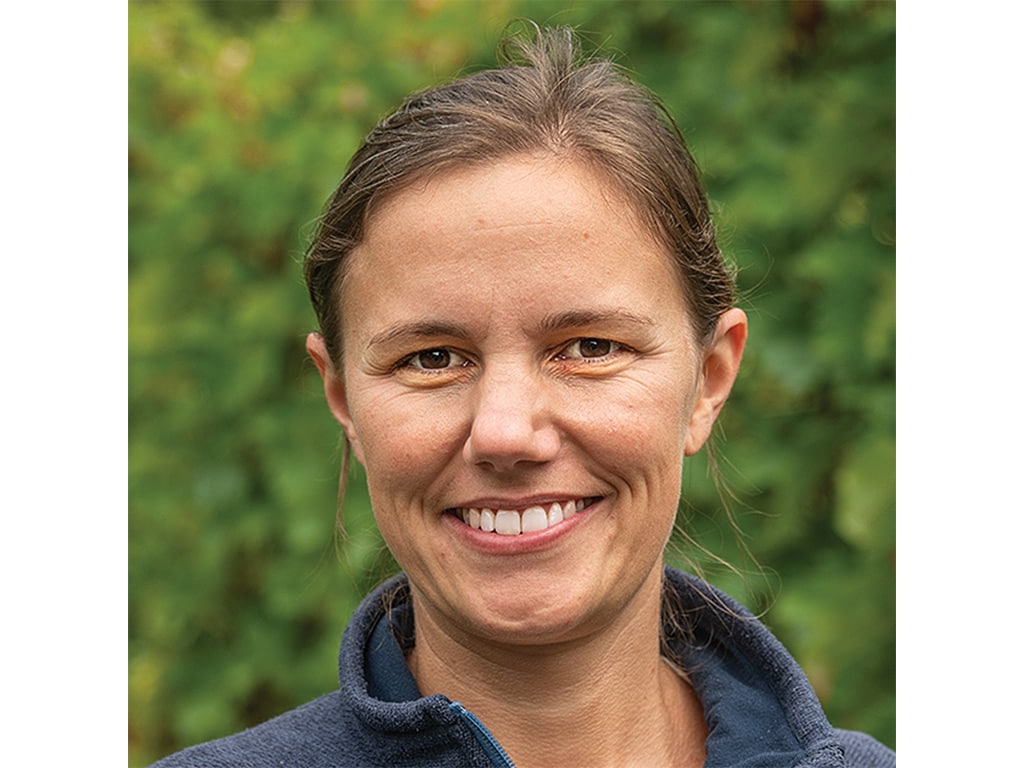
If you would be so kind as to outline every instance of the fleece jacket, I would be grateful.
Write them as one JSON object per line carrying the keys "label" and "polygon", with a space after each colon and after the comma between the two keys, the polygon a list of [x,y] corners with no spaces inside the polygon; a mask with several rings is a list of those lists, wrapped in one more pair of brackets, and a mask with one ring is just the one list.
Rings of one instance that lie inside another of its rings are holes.
{"label": "fleece jacket", "polygon": [[[414,768],[508,768],[515,764],[481,721],[458,702],[440,694],[422,697],[404,659],[404,648],[413,643],[413,615],[404,574],[375,589],[358,608],[345,631],[339,657],[339,689],[240,733],[185,749],[154,764],[154,768],[266,768],[270,766],[300,768]],[[804,672],[767,627],[731,598],[691,574],[665,568],[665,587],[675,590],[687,625],[681,633],[677,622],[664,628],[671,652],[685,670],[703,706],[708,728],[705,768],[895,768],[895,753],[866,734],[832,728]]]}

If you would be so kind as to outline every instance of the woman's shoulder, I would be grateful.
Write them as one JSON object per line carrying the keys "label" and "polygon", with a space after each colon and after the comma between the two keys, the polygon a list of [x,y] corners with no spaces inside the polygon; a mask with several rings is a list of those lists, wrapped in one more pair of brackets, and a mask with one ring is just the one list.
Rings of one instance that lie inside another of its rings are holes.
{"label": "woman's shoulder", "polygon": [[721,765],[734,765],[764,749],[764,744],[744,737],[751,733],[774,733],[774,752],[803,755],[801,766],[843,765],[847,768],[895,768],[895,752],[866,734],[838,729],[830,724],[814,690],[798,663],[767,626],[731,597],[693,574],[666,567],[666,586],[671,586],[674,610],[680,613],[679,620],[666,622],[665,633],[703,704],[713,712],[712,717],[731,726],[712,734],[708,742],[709,759],[714,754]]}
{"label": "woman's shoulder", "polygon": [[192,746],[157,761],[149,768],[238,768],[267,765],[313,768],[346,765],[346,744],[337,738],[340,707],[339,693],[335,691],[282,714],[259,725],[229,736]]}
{"label": "woman's shoulder", "polygon": [[865,733],[840,729],[836,729],[836,735],[844,750],[846,764],[847,768],[895,768],[896,762],[895,752],[891,749]]}

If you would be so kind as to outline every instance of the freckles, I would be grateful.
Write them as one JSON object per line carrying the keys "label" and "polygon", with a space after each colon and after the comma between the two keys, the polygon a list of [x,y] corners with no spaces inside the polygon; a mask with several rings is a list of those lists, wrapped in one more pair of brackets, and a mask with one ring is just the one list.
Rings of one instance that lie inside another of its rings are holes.
{"label": "freckles", "polygon": [[366,413],[370,416],[363,421],[367,426],[366,432],[377,437],[371,441],[377,448],[377,452],[388,457],[389,463],[398,462],[408,464],[423,463],[424,457],[432,453],[438,455],[457,438],[457,426],[443,409],[426,404],[397,407],[393,400],[382,403],[367,403]]}

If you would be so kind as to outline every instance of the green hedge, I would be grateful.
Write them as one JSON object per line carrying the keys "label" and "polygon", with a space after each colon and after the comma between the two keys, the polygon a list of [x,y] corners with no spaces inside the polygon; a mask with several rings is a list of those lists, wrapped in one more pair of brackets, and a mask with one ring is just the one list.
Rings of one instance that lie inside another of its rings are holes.
{"label": "green hedge", "polygon": [[[492,62],[500,32],[514,16],[579,26],[592,47],[614,56],[663,97],[691,142],[715,207],[724,250],[737,263],[752,330],[744,370],[722,419],[718,461],[733,497],[727,514],[700,458],[687,467],[681,524],[735,571],[677,541],[677,560],[694,560],[712,579],[758,610],[804,665],[833,722],[895,742],[895,6],[887,3],[421,2],[277,3],[132,2],[129,6],[129,697],[129,760],[139,765],[180,747],[240,729],[334,688],[339,635],[360,596],[394,566],[377,534],[358,472],[345,505],[347,537],[333,537],[339,439],[302,340],[315,323],[301,281],[300,257],[311,225],[363,134],[407,93]],[[737,540],[727,519],[731,513],[745,534]]]}

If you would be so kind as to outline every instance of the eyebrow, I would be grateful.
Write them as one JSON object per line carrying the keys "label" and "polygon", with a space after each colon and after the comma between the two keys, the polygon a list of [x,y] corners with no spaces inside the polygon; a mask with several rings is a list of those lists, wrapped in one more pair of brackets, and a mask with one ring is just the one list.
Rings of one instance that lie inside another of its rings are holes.
{"label": "eyebrow", "polygon": [[419,322],[398,324],[373,335],[366,344],[368,348],[389,344],[402,340],[426,338],[449,337],[465,338],[470,335],[466,327],[455,323],[425,321]]}
{"label": "eyebrow", "polygon": [[[573,328],[583,328],[595,326],[629,326],[647,328],[653,327],[656,323],[652,318],[621,308],[614,309],[585,309],[569,310],[544,316],[537,327],[538,334],[541,335]],[[468,338],[471,334],[466,326],[456,323],[441,321],[423,321],[397,324],[373,335],[365,346],[369,348],[417,339],[458,338]]]}
{"label": "eyebrow", "polygon": [[545,316],[539,325],[539,331],[543,334],[571,328],[584,328],[590,326],[633,326],[647,328],[652,327],[656,324],[653,318],[622,308],[615,309],[588,309],[570,310]]}

